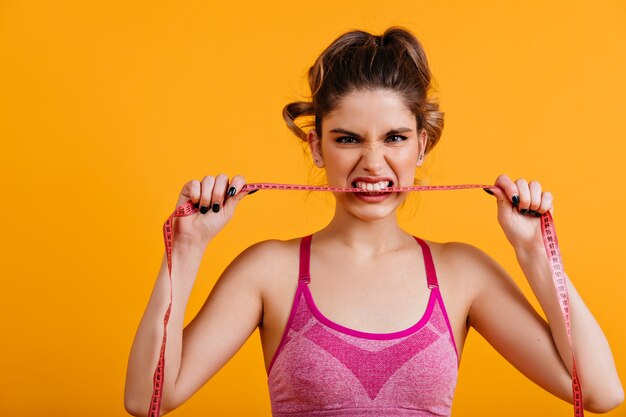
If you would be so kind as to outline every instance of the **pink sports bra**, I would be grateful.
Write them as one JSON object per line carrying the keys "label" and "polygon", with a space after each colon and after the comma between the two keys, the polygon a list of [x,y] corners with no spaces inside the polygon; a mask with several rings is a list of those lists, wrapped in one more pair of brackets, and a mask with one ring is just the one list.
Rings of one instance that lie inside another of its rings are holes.
{"label": "pink sports bra", "polygon": [[347,328],[332,321],[323,315],[316,306],[308,286],[310,280],[309,265],[312,234],[301,238],[299,282],[288,321],[279,345],[269,365],[268,382],[273,417],[372,416],[417,416],[421,417],[449,416],[458,373],[458,354],[443,301],[439,289],[435,270],[429,246],[421,239],[414,236],[422,250],[430,296],[424,316],[415,324],[404,330],[391,333],[368,333]]}

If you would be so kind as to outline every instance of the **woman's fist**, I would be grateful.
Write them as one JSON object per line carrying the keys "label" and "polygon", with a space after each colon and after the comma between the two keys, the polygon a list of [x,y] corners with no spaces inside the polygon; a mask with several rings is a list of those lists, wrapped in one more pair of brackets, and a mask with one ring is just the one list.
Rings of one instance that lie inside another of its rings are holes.
{"label": "woman's fist", "polygon": [[199,211],[189,216],[176,218],[175,233],[174,237],[175,241],[193,244],[208,244],[219,232],[232,217],[236,206],[241,199],[252,192],[240,192],[246,183],[244,177],[239,175],[234,176],[230,182],[227,175],[220,173],[217,177],[207,175],[201,181],[191,180],[184,185],[180,193],[176,207],[180,206],[190,200]]}
{"label": "woman's fist", "polygon": [[543,239],[541,233],[541,223],[539,217],[546,212],[553,209],[553,197],[551,193],[543,190],[541,184],[536,181],[527,182],[523,177],[514,181],[505,175],[500,175],[496,180],[494,188],[487,189],[497,198],[498,208],[498,220],[507,238],[516,251],[523,250],[543,250]]}

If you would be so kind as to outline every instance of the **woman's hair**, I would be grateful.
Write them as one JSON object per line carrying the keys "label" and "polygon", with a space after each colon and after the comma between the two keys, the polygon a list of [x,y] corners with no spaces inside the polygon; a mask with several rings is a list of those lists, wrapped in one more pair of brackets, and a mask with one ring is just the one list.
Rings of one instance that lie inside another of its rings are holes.
{"label": "woman's hair", "polygon": [[[407,106],[416,116],[418,131],[424,128],[428,137],[425,151],[429,152],[439,140],[444,124],[444,114],[440,112],[438,103],[428,95],[431,90],[431,74],[423,47],[414,35],[407,30],[399,27],[391,27],[379,36],[358,30],[350,31],[338,37],[322,52],[308,72],[308,80],[311,91],[311,101],[297,101],[286,105],[283,110],[283,117],[291,131],[304,141],[308,139],[303,127],[314,127],[321,138],[323,117],[333,110],[347,94],[357,91],[383,89],[394,91],[401,96]],[[298,126],[295,120],[301,117],[308,117],[308,122]]]}

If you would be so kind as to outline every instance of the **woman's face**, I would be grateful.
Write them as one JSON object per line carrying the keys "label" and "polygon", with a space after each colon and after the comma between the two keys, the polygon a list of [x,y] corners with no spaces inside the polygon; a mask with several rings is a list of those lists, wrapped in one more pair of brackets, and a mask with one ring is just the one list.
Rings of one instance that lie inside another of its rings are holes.
{"label": "woman's face", "polygon": [[[414,184],[415,168],[422,163],[426,140],[426,130],[417,131],[416,117],[404,103],[398,94],[390,90],[356,91],[345,96],[340,102],[337,108],[323,118],[321,140],[315,131],[309,132],[309,141],[317,167],[325,169],[329,185],[340,187],[368,186],[374,188],[388,185],[390,180],[392,186],[410,186]],[[338,203],[358,217],[370,220],[381,218],[393,213],[406,198],[407,193],[389,193],[379,192],[374,194],[354,193],[335,193]]]}

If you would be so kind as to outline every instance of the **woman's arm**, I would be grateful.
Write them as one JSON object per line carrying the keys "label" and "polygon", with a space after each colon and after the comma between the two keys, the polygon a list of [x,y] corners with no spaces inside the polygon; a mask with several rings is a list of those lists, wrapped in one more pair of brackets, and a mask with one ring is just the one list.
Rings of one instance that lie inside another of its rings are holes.
{"label": "woman's arm", "polygon": [[[569,279],[567,283],[569,303],[571,336],[578,375],[580,379],[584,402],[587,409],[594,412],[607,412],[622,403],[624,395],[609,345],[600,327]],[[572,363],[572,354],[567,337],[565,322],[560,307],[552,279],[549,262],[546,253],[517,251],[516,255],[522,270],[527,278],[544,312],[549,324],[551,334],[562,360],[571,375],[573,370]]]}
{"label": "woman's arm", "polygon": [[[268,246],[268,242],[260,242],[243,251],[222,273],[201,309],[191,322],[183,329],[184,314],[202,255],[200,250],[190,248],[174,250],[172,279],[174,283],[172,309],[167,330],[165,376],[161,409],[164,414],[180,406],[230,360],[254,331],[262,318],[261,282],[263,278],[261,261]],[[129,358],[125,391],[125,407],[128,412],[137,416],[147,415],[152,393],[152,380],[161,345],[163,329],[163,317],[169,300],[167,266],[164,262],[152,295],[136,334]]]}
{"label": "woman's arm", "polygon": [[[163,333],[163,320],[169,301],[169,282],[166,255],[164,255],[159,273],[147,306],[135,335],[129,358],[126,377],[124,400],[126,410],[134,416],[147,415],[153,388],[152,379],[159,356]],[[174,391],[175,381],[179,371],[181,358],[183,321],[186,307],[205,249],[200,245],[183,247],[179,243],[173,246],[172,263],[172,308],[167,328],[168,338],[165,353],[165,379],[162,402],[165,410]]]}
{"label": "woman's arm", "polygon": [[[177,407],[187,399],[234,355],[260,322],[262,311],[261,287],[262,275],[258,271],[258,261],[264,258],[261,244],[253,245],[237,257],[222,274],[201,310],[191,323],[183,330],[185,311],[203,255],[207,246],[231,218],[238,203],[247,193],[240,192],[246,180],[240,176],[235,177],[228,188],[228,176],[222,174],[216,177],[206,176],[201,182],[194,180],[187,183],[180,194],[177,207],[190,200],[204,208],[187,216],[175,218],[173,241],[171,282],[172,294],[172,307],[167,327],[167,342],[165,352],[164,379],[162,388],[161,409],[163,414]],[[153,376],[162,345],[164,316],[169,304],[170,284],[166,257],[164,256],[159,274],[146,309],[139,325],[130,353],[127,372],[124,403],[128,412],[136,416],[148,415],[153,385]],[[215,210],[205,210],[214,205]]]}
{"label": "woman's arm", "polygon": [[[540,219],[532,213],[528,214],[525,210],[535,210],[541,214],[552,208],[552,195],[541,191],[540,185],[535,182],[528,184],[522,179],[514,183],[506,176],[500,176],[496,183],[502,190],[492,189],[498,200],[498,219],[509,241],[513,246],[520,265],[547,318],[547,323],[535,312],[507,274],[493,261],[483,254],[473,253],[474,265],[480,265],[475,272],[478,284],[478,288],[470,310],[469,321],[503,356],[534,381],[557,396],[572,402],[571,376],[572,366],[572,355],[567,338],[566,328],[552,280],[548,259],[543,246]],[[586,410],[594,412],[606,412],[618,406],[623,400],[624,394],[614,363],[611,351],[604,334],[572,284],[568,282],[572,342]]]}

